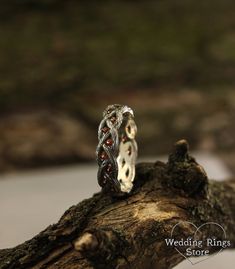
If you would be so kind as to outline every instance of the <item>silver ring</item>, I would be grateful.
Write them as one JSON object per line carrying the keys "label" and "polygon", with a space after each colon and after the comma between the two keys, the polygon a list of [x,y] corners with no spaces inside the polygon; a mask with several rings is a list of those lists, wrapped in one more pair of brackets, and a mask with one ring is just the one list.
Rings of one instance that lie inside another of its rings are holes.
{"label": "silver ring", "polygon": [[113,104],[115,105],[110,105],[103,111],[103,118],[99,125],[98,134],[98,145],[96,151],[96,156],[99,167],[97,176],[99,185],[107,192],[114,195],[121,195],[129,193],[132,189],[135,176],[135,166],[137,155],[137,144],[135,140],[137,129],[134,119],[134,114],[131,108],[125,105]]}

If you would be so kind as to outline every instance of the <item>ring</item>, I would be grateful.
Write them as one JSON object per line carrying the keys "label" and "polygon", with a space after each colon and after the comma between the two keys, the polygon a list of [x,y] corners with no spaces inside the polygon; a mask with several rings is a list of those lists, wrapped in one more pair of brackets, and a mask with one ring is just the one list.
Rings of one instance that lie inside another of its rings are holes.
{"label": "ring", "polygon": [[134,114],[131,108],[125,105],[113,104],[115,105],[110,105],[103,111],[103,118],[98,129],[98,145],[96,151],[96,156],[99,167],[98,172],[98,182],[104,191],[117,196],[129,193],[132,189],[135,176],[135,164],[137,156],[137,144],[135,140],[137,129],[134,119]]}

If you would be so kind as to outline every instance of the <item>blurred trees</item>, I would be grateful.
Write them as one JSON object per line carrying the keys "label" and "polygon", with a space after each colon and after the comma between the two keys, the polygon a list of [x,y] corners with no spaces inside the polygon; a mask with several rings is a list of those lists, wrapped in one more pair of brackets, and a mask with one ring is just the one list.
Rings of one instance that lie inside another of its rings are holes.
{"label": "blurred trees", "polygon": [[[7,118],[15,114],[30,115],[43,112],[55,117],[62,112],[62,117],[71,117],[72,122],[77,121],[93,135],[92,141],[83,141],[95,148],[95,132],[103,109],[110,103],[127,103],[135,109],[139,121],[140,153],[149,154],[164,153],[165,148],[178,138],[187,137],[194,148],[217,149],[230,149],[235,147],[233,122],[234,118],[235,96],[233,89],[235,78],[235,39],[234,35],[235,23],[235,4],[233,0],[195,1],[191,0],[173,1],[63,1],[50,0],[38,1],[34,0],[14,1],[0,2],[0,107],[2,122],[7,122]],[[2,123],[0,127],[1,133],[0,156],[9,155],[4,137],[8,137],[8,128]],[[157,137],[164,137],[164,143],[155,142],[154,148],[149,142]],[[71,154],[75,160],[80,160],[79,149],[77,154]],[[18,145],[30,138],[26,134]],[[46,162],[47,158],[43,155],[39,159]],[[81,159],[90,159],[91,153],[89,154]],[[57,159],[53,154],[52,160]]]}

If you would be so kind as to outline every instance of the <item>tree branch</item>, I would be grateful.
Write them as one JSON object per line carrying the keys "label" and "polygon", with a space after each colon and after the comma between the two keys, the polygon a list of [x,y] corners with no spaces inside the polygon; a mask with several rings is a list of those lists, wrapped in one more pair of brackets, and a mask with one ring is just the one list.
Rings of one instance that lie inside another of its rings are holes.
{"label": "tree branch", "polygon": [[[172,268],[184,259],[174,248],[166,245],[165,239],[171,236],[172,227],[181,221],[189,221],[198,226],[207,222],[215,222],[221,224],[225,230],[227,237],[232,243],[231,247],[234,247],[235,237],[234,229],[235,221],[235,181],[219,182],[209,181],[204,170],[188,152],[188,144],[184,139],[176,143],[167,163],[158,162],[154,163],[142,163],[137,165],[135,184],[132,194],[124,198],[112,198],[101,192],[71,208],[66,211],[57,224],[51,225],[32,239],[14,248],[0,251],[0,269],[47,268],[53,269],[57,268],[81,268],[85,269],[100,268],[117,269],[134,268],[145,269],[152,268]],[[185,223],[177,231],[177,237],[192,233],[192,225]],[[201,234],[203,238],[210,236],[213,229],[205,226]]]}

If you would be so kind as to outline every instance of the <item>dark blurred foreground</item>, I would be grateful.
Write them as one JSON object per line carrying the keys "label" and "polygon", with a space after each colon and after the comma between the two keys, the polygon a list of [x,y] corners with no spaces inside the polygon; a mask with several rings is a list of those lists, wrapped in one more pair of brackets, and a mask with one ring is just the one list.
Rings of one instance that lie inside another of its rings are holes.
{"label": "dark blurred foreground", "polygon": [[97,139],[96,133],[103,109],[110,103],[121,103],[129,105],[134,109],[138,128],[139,155],[159,155],[167,152],[175,141],[182,138],[188,139],[192,149],[213,151],[222,156],[230,166],[235,166],[235,34],[235,2],[231,0],[197,1],[190,0],[176,1],[90,1],[35,1],[31,0],[15,1],[0,1],[0,164],[0,171],[18,168],[44,166],[93,160]]}

